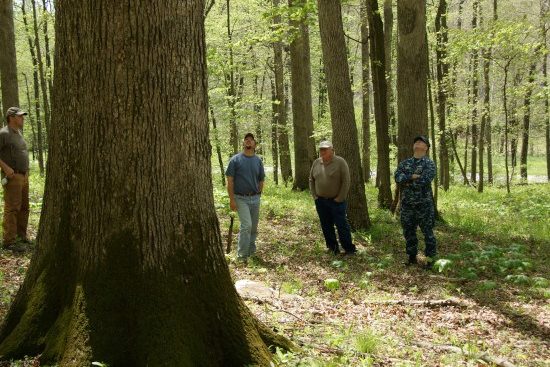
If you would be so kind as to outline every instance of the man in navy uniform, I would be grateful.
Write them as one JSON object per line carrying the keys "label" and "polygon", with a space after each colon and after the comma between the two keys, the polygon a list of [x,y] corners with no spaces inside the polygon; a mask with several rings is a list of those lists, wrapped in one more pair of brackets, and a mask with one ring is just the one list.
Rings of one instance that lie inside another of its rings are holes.
{"label": "man in navy uniform", "polygon": [[434,202],[431,187],[431,183],[434,178],[436,171],[434,162],[427,155],[430,144],[427,137],[421,135],[414,138],[414,143],[413,147],[414,153],[413,157],[406,159],[400,163],[394,175],[396,183],[401,186],[401,222],[406,243],[406,252],[408,256],[407,265],[417,264],[418,240],[416,233],[417,227],[420,227],[425,239],[425,254],[427,258],[426,269],[431,269],[436,255],[436,240],[433,231],[435,217]]}

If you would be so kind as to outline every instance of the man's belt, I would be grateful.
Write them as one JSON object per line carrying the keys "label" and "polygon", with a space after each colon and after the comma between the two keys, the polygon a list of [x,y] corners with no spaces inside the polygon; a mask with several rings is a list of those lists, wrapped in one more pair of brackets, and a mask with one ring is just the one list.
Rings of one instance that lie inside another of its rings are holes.
{"label": "man's belt", "polygon": [[258,192],[251,192],[249,193],[235,193],[235,195],[242,196],[253,196],[261,194]]}

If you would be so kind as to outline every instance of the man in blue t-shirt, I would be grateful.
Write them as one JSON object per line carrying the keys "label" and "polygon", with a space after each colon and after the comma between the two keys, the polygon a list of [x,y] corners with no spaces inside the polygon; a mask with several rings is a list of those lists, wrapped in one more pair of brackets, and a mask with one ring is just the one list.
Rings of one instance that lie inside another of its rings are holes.
{"label": "man in blue t-shirt", "polygon": [[256,241],[259,218],[260,200],[265,178],[265,173],[262,161],[255,153],[256,143],[253,133],[247,133],[244,138],[243,145],[243,151],[233,156],[230,160],[227,169],[225,173],[227,177],[227,190],[229,195],[231,210],[237,211],[240,222],[240,227],[237,254],[237,259],[242,262],[246,262],[249,257],[254,255],[256,250]]}

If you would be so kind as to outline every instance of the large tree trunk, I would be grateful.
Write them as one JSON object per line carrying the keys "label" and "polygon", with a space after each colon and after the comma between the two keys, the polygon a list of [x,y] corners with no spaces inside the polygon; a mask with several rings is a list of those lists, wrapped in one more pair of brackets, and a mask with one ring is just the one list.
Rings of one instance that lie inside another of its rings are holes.
{"label": "large tree trunk", "polygon": [[[278,39],[273,43],[274,55],[274,62],[275,82],[276,94],[278,103],[277,106],[277,117],[278,139],[281,169],[281,175],[285,185],[292,180],[292,172],[290,150],[288,135],[287,116],[287,112],[285,104],[284,77],[283,46],[282,41]],[[281,20],[281,16],[277,14],[273,19],[273,29],[276,30],[282,26]],[[278,9],[280,1],[278,0],[273,0],[273,5],[274,9]]]}
{"label": "large tree trunk", "polygon": [[421,134],[427,135],[428,130],[427,101],[427,55],[425,2],[414,0],[399,0],[397,5],[398,33],[397,68],[397,85],[399,126],[398,137],[398,160],[401,161],[411,156],[414,136]]}
{"label": "large tree trunk", "polygon": [[447,106],[448,84],[449,66],[446,59],[447,55],[448,32],[447,19],[447,0],[440,0],[435,20],[435,27],[437,38],[437,45],[436,54],[437,66],[436,70],[437,74],[437,98],[438,102],[437,107],[438,114],[439,140],[439,168],[440,184],[446,192],[449,188],[450,182],[450,177],[449,156],[447,142],[446,119]]}
{"label": "large tree trunk", "polygon": [[385,68],[385,60],[384,37],[382,20],[380,14],[377,0],[367,0],[367,6],[369,30],[370,55],[371,63],[374,107],[377,145],[377,172],[378,202],[380,207],[385,208],[390,208],[392,204],[392,197],[390,175],[390,165],[389,146],[390,142],[389,133],[389,122],[387,92],[388,85],[387,84]]}
{"label": "large tree trunk", "polygon": [[528,83],[526,92],[524,97],[523,112],[522,144],[520,158],[520,172],[521,178],[524,183],[527,183],[527,159],[529,144],[530,123],[531,107],[531,96],[533,91],[534,85],[536,67],[537,63],[533,62],[530,67],[528,77]]}
{"label": "large tree trunk", "polygon": [[315,143],[313,136],[313,117],[312,102],[311,79],[310,49],[309,42],[309,31],[307,23],[307,13],[304,9],[305,4],[305,0],[289,0],[289,7],[294,8],[294,14],[298,14],[300,18],[292,17],[290,21],[294,36],[290,45],[292,96],[292,107],[294,134],[295,170],[295,177],[293,189],[304,190],[309,188],[309,170],[316,156]]}
{"label": "large tree trunk", "polygon": [[34,102],[35,114],[34,118],[36,123],[36,127],[39,170],[41,175],[43,175],[45,170],[44,159],[44,142],[41,113],[40,94],[40,88],[38,72],[38,61],[36,56],[34,42],[30,32],[26,10],[26,2],[23,0],[21,6],[22,16],[28,42],[33,68],[33,82]]}
{"label": "large tree trunk", "polygon": [[53,103],[54,108],[44,203],[35,252],[25,279],[0,330],[0,355],[5,359],[41,354],[42,362],[67,366],[89,366],[93,360],[115,366],[214,366],[269,365],[270,356],[267,346],[277,344],[251,314],[236,293],[224,257],[213,198],[208,130],[206,64],[202,1],[171,1],[142,3],[99,0],[89,7],[78,1],[57,1],[55,67]]}
{"label": "large tree trunk", "polygon": [[333,133],[333,141],[336,152],[346,160],[349,166],[351,178],[350,191],[348,197],[348,215],[352,228],[359,229],[370,227],[370,222],[361,167],[357,129],[355,121],[353,101],[348,64],[346,57],[345,44],[340,0],[319,0],[318,4],[320,33],[322,50],[326,73]]}
{"label": "large tree trunk", "polygon": [[15,45],[15,39],[13,15],[13,0],[0,0],[0,67],[2,104],[4,110],[0,112],[3,118],[8,107],[19,106],[19,97],[17,71],[17,65]]}
{"label": "large tree trunk", "polygon": [[367,0],[362,0],[361,3],[361,56],[362,74],[362,158],[363,178],[365,182],[369,182],[371,177],[371,160],[370,156],[371,152],[370,135],[370,90],[369,85],[370,81],[369,54],[369,40],[368,17]]}
{"label": "large tree trunk", "polygon": [[50,100],[48,92],[48,85],[46,79],[44,68],[44,63],[42,57],[42,52],[40,44],[39,29],[37,15],[36,2],[35,0],[31,0],[32,7],[33,11],[33,15],[34,44],[36,52],[36,58],[38,65],[38,69],[40,80],[40,85],[42,96],[44,116],[44,122],[47,134],[50,129]]}

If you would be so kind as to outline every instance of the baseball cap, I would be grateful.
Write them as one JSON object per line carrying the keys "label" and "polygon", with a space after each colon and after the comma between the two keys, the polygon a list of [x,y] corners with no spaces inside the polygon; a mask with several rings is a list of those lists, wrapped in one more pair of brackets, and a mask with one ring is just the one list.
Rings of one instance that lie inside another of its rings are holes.
{"label": "baseball cap", "polygon": [[248,139],[246,138],[251,137],[255,142],[255,138],[253,134],[249,132],[250,133],[247,133],[244,137],[244,139]]}
{"label": "baseball cap", "polygon": [[319,142],[319,149],[333,148],[333,146],[331,142],[327,140],[326,140]]}
{"label": "baseball cap", "polygon": [[17,107],[9,107],[6,113],[6,119],[10,116],[19,116],[28,115],[28,113],[24,111]]}
{"label": "baseball cap", "polygon": [[423,135],[419,135],[414,138],[413,144],[420,140],[425,143],[428,147],[430,147],[430,143],[428,138],[427,137]]}

